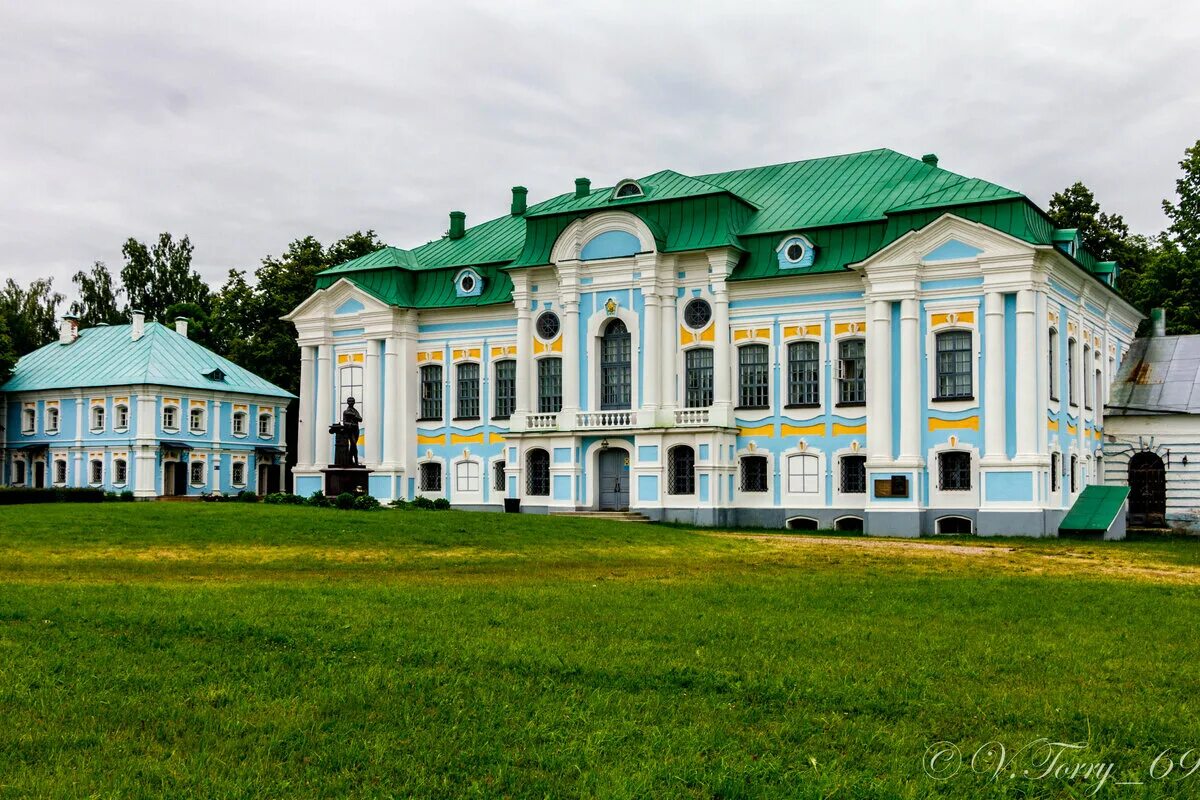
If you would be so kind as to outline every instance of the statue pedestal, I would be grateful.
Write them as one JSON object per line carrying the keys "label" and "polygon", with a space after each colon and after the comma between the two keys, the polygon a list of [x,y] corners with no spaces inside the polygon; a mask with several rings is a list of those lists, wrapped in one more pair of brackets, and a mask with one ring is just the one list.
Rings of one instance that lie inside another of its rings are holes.
{"label": "statue pedestal", "polygon": [[324,477],[324,494],[331,497],[347,492],[356,495],[364,495],[369,493],[369,476],[373,470],[362,467],[340,467],[331,465],[320,470]]}

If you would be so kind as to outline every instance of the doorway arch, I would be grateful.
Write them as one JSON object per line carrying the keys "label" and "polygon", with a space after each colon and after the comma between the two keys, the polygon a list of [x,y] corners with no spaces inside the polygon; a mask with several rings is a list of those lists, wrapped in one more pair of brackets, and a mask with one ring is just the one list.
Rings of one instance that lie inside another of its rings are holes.
{"label": "doorway arch", "polygon": [[1130,460],[1128,467],[1128,483],[1130,488],[1129,505],[1129,522],[1134,525],[1161,526],[1165,524],[1166,499],[1165,492],[1165,469],[1163,461],[1157,454],[1147,451],[1136,453]]}

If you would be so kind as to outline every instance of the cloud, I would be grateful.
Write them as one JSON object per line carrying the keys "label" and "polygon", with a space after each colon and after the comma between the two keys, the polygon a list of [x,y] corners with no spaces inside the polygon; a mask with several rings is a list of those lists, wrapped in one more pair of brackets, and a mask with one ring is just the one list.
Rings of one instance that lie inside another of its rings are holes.
{"label": "cloud", "polygon": [[1154,232],[1163,225],[1159,201],[1172,192],[1183,149],[1200,137],[1200,102],[1193,86],[1200,62],[1192,37],[1200,15],[1190,4],[858,3],[383,3],[329,4],[280,2],[163,4],[148,2],[15,3],[0,11],[0,155],[0,277],[52,276],[66,290],[71,273],[98,258],[119,266],[121,243],[130,235],[147,241],[163,230],[192,236],[197,268],[213,283],[310,233],[325,241],[371,227],[390,243],[409,247],[441,235],[450,209],[463,209],[472,223],[506,212],[511,184],[527,185],[533,202],[571,189],[574,176],[587,174],[597,186],[667,168],[692,174],[886,146],[915,155],[938,151],[943,167],[1015,188],[1044,204],[1052,192],[1082,178],[1108,209],[1122,213],[1136,230]]}

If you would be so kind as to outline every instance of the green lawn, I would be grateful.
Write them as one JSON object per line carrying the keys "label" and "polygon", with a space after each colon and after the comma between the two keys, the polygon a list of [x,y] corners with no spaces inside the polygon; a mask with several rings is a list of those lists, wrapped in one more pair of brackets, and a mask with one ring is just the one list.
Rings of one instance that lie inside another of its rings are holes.
{"label": "green lawn", "polygon": [[1037,776],[1028,759],[996,778],[964,768],[950,780],[934,781],[922,769],[927,746],[941,739],[957,743],[966,758],[991,739],[1012,751],[1039,737],[1087,745],[1062,763],[1115,762],[1115,771],[1095,797],[1200,797],[1200,773],[1181,780],[1153,780],[1148,771],[1162,749],[1199,747],[1200,543],[1189,541],[1127,543],[956,540],[914,543],[850,538],[721,535],[668,527],[456,512],[353,512],[229,504],[109,504],[0,508],[0,797],[334,797],[1087,797],[1095,780]]}

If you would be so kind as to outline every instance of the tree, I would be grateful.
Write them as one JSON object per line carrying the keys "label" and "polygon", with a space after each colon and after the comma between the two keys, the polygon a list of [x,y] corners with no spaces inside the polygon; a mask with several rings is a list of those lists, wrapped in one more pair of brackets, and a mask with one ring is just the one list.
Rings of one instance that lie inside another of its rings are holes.
{"label": "tree", "polygon": [[0,314],[0,384],[8,379],[17,360],[17,355],[14,349],[12,341],[8,331],[7,321],[4,316]]}
{"label": "tree", "polygon": [[35,279],[26,290],[9,277],[0,293],[0,314],[4,319],[13,350],[17,356],[26,354],[56,339],[58,334],[58,306],[65,300],[62,294],[53,291],[52,279]]}
{"label": "tree", "polygon": [[79,318],[80,327],[93,327],[99,324],[118,324],[124,321],[125,316],[118,307],[118,299],[123,290],[119,287],[114,287],[113,277],[103,261],[96,261],[90,271],[80,270],[72,278],[79,296],[70,306],[70,313]]}
{"label": "tree", "polygon": [[1151,243],[1144,237],[1131,235],[1128,226],[1121,215],[1102,212],[1092,192],[1084,183],[1078,181],[1071,186],[1052,195],[1047,213],[1057,228],[1076,229],[1083,247],[1100,261],[1117,261],[1120,267],[1117,289],[1133,303],[1139,278],[1150,255]]}
{"label": "tree", "polygon": [[187,235],[175,242],[170,232],[160,233],[157,243],[150,248],[132,237],[121,248],[126,262],[120,273],[128,303],[128,310],[139,309],[151,319],[167,322],[166,315],[168,308],[177,303],[193,303],[205,307],[209,304],[210,291],[206,283],[191,267],[193,247]]}
{"label": "tree", "polygon": [[1175,182],[1179,202],[1163,201],[1163,210],[1171,221],[1167,233],[1180,250],[1194,258],[1200,257],[1200,139],[1193,146],[1185,150],[1185,157],[1179,164],[1184,174]]}

